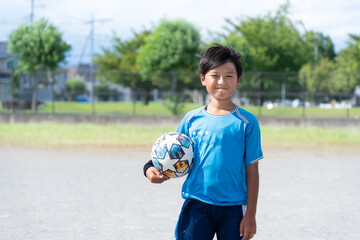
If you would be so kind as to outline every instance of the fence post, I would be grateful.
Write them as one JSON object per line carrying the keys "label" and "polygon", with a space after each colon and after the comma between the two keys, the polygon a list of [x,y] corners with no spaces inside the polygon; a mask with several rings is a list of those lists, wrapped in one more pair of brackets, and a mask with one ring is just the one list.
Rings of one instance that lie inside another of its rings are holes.
{"label": "fence post", "polygon": [[[350,103],[351,101],[350,100],[350,96],[349,87],[350,75],[349,77],[350,73],[348,72],[346,73],[347,81],[347,86],[346,90],[347,102]],[[349,105],[349,107],[346,108],[346,115],[349,119],[350,116],[350,104]]]}
{"label": "fence post", "polygon": [[258,115],[261,116],[262,114],[262,103],[261,105],[262,91],[261,76],[261,72],[258,76],[259,82],[259,86],[258,97],[257,101],[258,107]]}
{"label": "fence post", "polygon": [[95,114],[95,77],[94,66],[92,62],[90,64],[90,81],[91,87],[90,92],[90,96],[92,108],[92,114]]}
{"label": "fence post", "polygon": [[302,109],[302,117],[305,118],[306,116],[305,106],[306,96],[306,74],[304,71],[303,76],[302,91],[303,104]]}
{"label": "fence post", "polygon": [[52,97],[52,107],[51,105],[52,110],[51,111],[53,115],[55,112],[55,108],[54,103],[55,105],[54,100],[55,100],[54,91],[54,86],[52,85],[54,85],[53,81],[51,81],[51,85]]}
{"label": "fence post", "polygon": [[132,114],[135,115],[136,113],[136,101],[135,97],[136,98],[135,94],[136,82],[135,73],[131,73],[131,77],[132,83],[131,87],[132,89]]}
{"label": "fence post", "polygon": [[92,97],[91,101],[92,107],[92,114],[95,114],[95,90],[94,85],[94,81],[93,79],[92,90]]}
{"label": "fence post", "polygon": [[285,107],[286,97],[286,82],[283,81],[281,87],[281,107]]}
{"label": "fence post", "polygon": [[[15,78],[15,71],[16,70],[12,69],[10,81],[10,85],[11,97],[11,114],[14,114],[15,112],[15,96],[14,92],[15,84],[14,82],[16,82],[14,78]],[[19,93],[21,92],[18,89]],[[19,85],[18,87],[20,88]]]}

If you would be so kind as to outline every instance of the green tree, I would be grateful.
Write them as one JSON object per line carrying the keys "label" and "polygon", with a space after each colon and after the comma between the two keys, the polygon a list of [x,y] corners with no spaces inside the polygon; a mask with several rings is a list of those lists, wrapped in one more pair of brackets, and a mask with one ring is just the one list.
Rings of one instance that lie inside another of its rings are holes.
{"label": "green tree", "polygon": [[145,44],[142,48],[139,56],[137,62],[142,78],[152,81],[154,85],[161,89],[171,89],[171,96],[167,99],[173,104],[165,104],[170,107],[174,115],[180,112],[182,97],[177,91],[189,87],[194,87],[194,82],[199,82],[198,77],[194,78],[197,65],[199,60],[197,54],[200,49],[200,35],[199,31],[194,25],[183,20],[167,20],[163,19],[153,33],[146,39]]}
{"label": "green tree", "polygon": [[21,25],[11,33],[8,41],[9,43],[9,52],[13,54],[19,60],[19,64],[22,71],[31,75],[33,79],[33,84],[34,88],[32,98],[32,108],[33,112],[37,111],[36,101],[38,88],[38,79],[34,76],[37,70],[47,71],[48,81],[53,82],[54,71],[58,68],[59,64],[65,60],[65,53],[70,50],[71,47],[62,39],[62,33],[53,25],[47,20],[42,18],[31,25]]}
{"label": "green tree", "polygon": [[149,30],[145,30],[139,33],[133,32],[133,38],[126,40],[121,40],[118,36],[114,35],[112,41],[112,46],[109,48],[103,48],[103,54],[96,55],[95,62],[100,68],[98,71],[99,76],[106,78],[109,82],[116,83],[120,84],[124,86],[130,86],[129,82],[126,81],[117,74],[106,75],[108,74],[106,73],[113,72],[138,73],[138,69],[136,64],[136,60],[139,53],[140,49],[145,43],[145,38],[151,33]]}
{"label": "green tree", "polygon": [[98,97],[102,100],[104,101],[108,101],[109,99],[113,97],[117,97],[118,93],[116,89],[111,88],[111,86],[107,84],[101,84],[96,86],[95,87],[95,92]]}
{"label": "green tree", "polygon": [[73,100],[75,96],[83,94],[86,92],[86,85],[83,79],[79,78],[71,78],[66,81],[66,89],[69,95],[68,100]]}
{"label": "green tree", "polygon": [[[307,90],[313,93],[336,93],[340,92],[344,93],[350,91],[350,92],[354,91],[356,85],[360,84],[360,36],[352,35],[350,33],[350,40],[348,44],[348,47],[340,51],[338,56],[332,58],[329,56],[333,56],[331,49],[327,54],[324,50],[327,48],[323,47],[323,52],[319,51],[319,55],[320,59],[315,63],[314,61],[308,63],[303,66],[300,72],[300,76],[306,83]],[[313,37],[309,37],[311,40]],[[323,38],[324,42],[325,38]]]}
{"label": "green tree", "polygon": [[[200,35],[199,30],[195,28],[193,24],[189,23],[184,20],[165,20],[164,18],[154,32],[146,39],[145,44],[142,48],[137,60],[137,64],[141,73],[144,78],[150,78],[158,88],[167,88],[171,87],[173,91],[176,91],[178,85],[185,86],[190,82],[185,78],[178,78],[178,72],[195,72],[199,60],[197,54],[200,49]],[[170,76],[171,82],[167,76],[165,78],[163,74]],[[178,84],[175,83],[179,80]]]}
{"label": "green tree", "polygon": [[304,33],[304,39],[305,43],[304,47],[303,54],[307,56],[308,62],[302,66],[299,72],[300,78],[305,85],[307,91],[317,94],[321,92],[321,93],[326,94],[334,93],[341,90],[343,85],[341,80],[342,78],[336,71],[336,65],[334,61],[336,55],[333,44],[330,37],[324,35],[318,32],[309,31]]}
{"label": "green tree", "polygon": [[[288,72],[298,71],[303,64],[307,62],[306,55],[303,54],[304,42],[300,34],[295,25],[288,16],[288,11],[289,5],[285,4],[278,9],[275,14],[269,13],[264,16],[254,17],[248,17],[244,19],[238,19],[234,21],[226,18],[227,25],[226,28],[228,32],[222,35],[225,44],[232,45],[244,56],[242,60],[245,72],[258,72],[254,74],[244,74],[244,81],[240,81],[239,88],[243,90],[260,92],[265,91],[269,92],[280,91],[281,87],[281,83],[279,79],[270,74],[259,74],[259,72]],[[299,82],[295,82],[291,80],[294,89],[301,89]],[[264,99],[263,95],[259,96],[259,105],[263,103]],[[282,81],[286,82],[288,80],[284,79]]]}
{"label": "green tree", "polygon": [[[231,45],[240,52],[244,56],[242,60],[245,73],[243,79],[239,84],[240,89],[251,91],[256,91],[279,92],[282,86],[282,82],[291,86],[292,91],[300,91],[302,88],[302,84],[296,76],[292,72],[298,72],[304,64],[311,62],[314,63],[314,42],[309,41],[314,39],[314,33],[308,33],[305,38],[298,30],[298,24],[290,19],[289,14],[289,3],[283,5],[273,14],[270,12],[264,16],[254,17],[250,17],[234,20],[226,19],[227,24],[225,33],[220,34],[225,44]],[[334,58],[334,49],[330,38],[321,35],[317,41],[319,59],[323,57]],[[260,72],[290,72],[278,77],[274,74]],[[264,100],[261,94],[260,103]]]}
{"label": "green tree", "polygon": [[95,59],[95,63],[101,68],[97,72],[98,76],[102,82],[107,83],[116,83],[121,85],[125,87],[132,87],[134,92],[136,88],[144,89],[147,93],[154,87],[151,81],[141,77],[139,74],[139,70],[136,64],[136,60],[139,54],[141,48],[145,43],[145,38],[152,32],[148,30],[144,30],[139,33],[133,32],[133,37],[128,40],[122,40],[118,37],[114,36],[112,40],[112,45],[109,49],[103,48],[103,54],[97,55]]}
{"label": "green tree", "polygon": [[311,93],[323,93],[327,94],[336,92],[340,87],[337,81],[336,67],[335,62],[330,60],[326,58],[323,58],[319,60],[318,64],[315,65],[311,63],[305,64],[300,71],[300,75],[302,80],[306,82],[306,90]]}
{"label": "green tree", "polygon": [[330,37],[323,34],[319,32],[307,31],[309,32],[305,32],[304,37],[305,45],[303,50],[303,54],[306,55],[306,59],[308,59],[308,62],[314,64],[321,60],[323,58],[324,58],[328,59],[333,61],[336,56],[334,45]]}
{"label": "green tree", "polygon": [[349,35],[350,40],[348,42],[348,46],[344,49],[340,51],[338,55],[335,59],[337,66],[337,71],[340,72],[346,73],[348,80],[347,78],[348,84],[347,89],[350,91],[354,91],[355,87],[360,84],[360,35],[350,34]]}
{"label": "green tree", "polygon": [[273,17],[270,13],[263,17],[249,17],[244,20],[233,21],[229,19],[225,19],[230,26],[227,26],[228,34],[223,34],[225,44],[233,44],[235,48],[246,56],[243,60],[245,71],[298,71],[307,60],[303,54],[304,42],[298,30],[288,16],[288,5],[282,5]]}

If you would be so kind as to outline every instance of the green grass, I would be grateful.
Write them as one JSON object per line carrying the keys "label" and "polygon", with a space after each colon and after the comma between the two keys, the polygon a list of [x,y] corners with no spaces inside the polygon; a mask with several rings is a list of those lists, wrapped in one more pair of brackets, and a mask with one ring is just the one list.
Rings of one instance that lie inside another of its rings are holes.
{"label": "green grass", "polygon": [[[97,125],[88,123],[74,124],[40,123],[42,124],[33,123],[23,124],[18,123],[16,124],[0,124],[0,145],[5,146],[51,147],[144,147],[149,148],[159,136],[166,132],[173,131],[177,127],[172,125],[162,126],[128,125],[112,124],[114,125]],[[272,127],[261,127],[263,148],[270,150],[275,148],[300,150],[307,149],[318,150],[360,151],[360,131],[348,129],[299,128],[289,127],[274,128]]]}
{"label": "green grass", "polygon": [[[62,102],[47,102],[43,105],[38,108],[38,113],[68,113],[89,114],[93,113],[93,111],[97,114],[127,114],[150,115],[154,114],[159,115],[171,115],[171,111],[164,106],[163,104],[155,102],[151,102],[147,105],[140,102],[136,102],[135,104],[131,102],[98,102],[94,104],[89,103],[69,102]],[[184,114],[189,111],[193,109],[197,108],[201,106],[200,104],[186,103],[180,114]],[[16,112],[31,113],[31,110],[21,110]],[[11,112],[8,110],[2,109],[0,105],[0,112]]]}
{"label": "green grass", "polygon": [[[39,107],[38,112],[41,113],[52,113],[54,109],[54,113],[70,113],[89,114],[93,112],[93,111],[98,114],[128,114],[149,115],[153,114],[162,115],[171,115],[171,111],[164,106],[163,104],[155,102],[150,102],[147,106],[139,102],[134,104],[130,102],[100,102],[93,104],[89,103],[67,102],[46,102],[43,106]],[[265,116],[304,116],[313,117],[317,116],[322,117],[344,117],[348,116],[356,118],[360,118],[360,107],[354,107],[349,110],[343,109],[321,109],[317,107],[298,108],[284,107],[279,107],[272,109],[268,109],[265,107],[250,106],[252,107],[243,107],[247,110],[258,116],[260,115]],[[181,113],[184,114],[190,110],[203,106],[200,104],[186,103]],[[0,112],[9,112],[9,110],[5,110],[0,107]],[[23,110],[24,113],[31,113],[31,110]]]}
{"label": "green grass", "polygon": [[360,151],[360,131],[356,129],[334,128],[323,128],[313,127],[309,128],[299,127],[261,127],[262,137],[262,143],[269,148],[288,148],[298,150],[305,150],[307,149],[321,151]]}
{"label": "green grass", "polygon": [[0,145],[41,146],[45,147],[52,146],[82,146],[107,147],[118,146],[122,147],[131,146],[138,146],[149,145],[153,141],[154,141],[163,133],[173,131],[175,126],[148,127],[144,126],[126,125],[122,125],[118,124],[114,125],[98,125],[87,123],[74,124],[38,123],[22,124],[0,124]]}
{"label": "green grass", "polygon": [[259,107],[253,106],[255,107],[245,107],[243,108],[251,112],[256,115],[271,116],[302,116],[304,115],[310,117],[347,117],[347,116],[351,117],[360,118],[360,107],[354,107],[348,110],[346,109],[321,109],[318,107],[306,107],[305,109],[301,107],[296,108],[288,107],[279,107],[271,109],[267,109],[266,107]]}

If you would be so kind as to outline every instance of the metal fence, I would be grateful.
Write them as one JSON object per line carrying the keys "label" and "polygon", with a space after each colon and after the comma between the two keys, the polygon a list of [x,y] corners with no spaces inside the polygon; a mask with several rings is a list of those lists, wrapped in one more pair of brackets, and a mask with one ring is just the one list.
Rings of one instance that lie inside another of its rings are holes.
{"label": "metal fence", "polygon": [[[66,88],[66,82],[71,76],[65,75],[62,71],[62,77],[55,77],[55,83],[49,83],[46,78],[41,79],[37,92],[37,112],[54,114],[67,113],[116,114],[182,114],[190,107],[200,106],[209,102],[209,96],[201,85],[199,75],[194,72],[181,72],[153,73],[142,75],[135,73],[113,72],[90,74],[86,73],[82,76],[77,76],[84,80],[85,90],[80,92],[72,91]],[[240,83],[233,96],[234,102],[257,115],[282,116],[319,116],[360,117],[360,73],[325,73],[309,74],[294,72],[245,72],[241,78]],[[22,75],[19,80],[17,87],[12,87],[10,80],[6,86],[6,81],[0,84],[2,106],[1,113],[31,113],[31,105],[34,89],[30,76]]]}

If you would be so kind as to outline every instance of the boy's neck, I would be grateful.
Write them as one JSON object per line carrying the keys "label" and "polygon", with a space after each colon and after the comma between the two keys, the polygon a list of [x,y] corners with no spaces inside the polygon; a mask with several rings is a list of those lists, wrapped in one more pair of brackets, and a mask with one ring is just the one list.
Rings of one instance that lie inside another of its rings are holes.
{"label": "boy's neck", "polygon": [[233,111],[234,111],[237,106],[237,105],[232,102],[210,102],[207,106],[207,112],[214,115],[222,115],[227,114]]}

